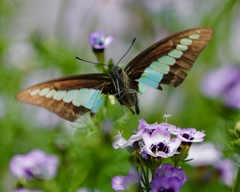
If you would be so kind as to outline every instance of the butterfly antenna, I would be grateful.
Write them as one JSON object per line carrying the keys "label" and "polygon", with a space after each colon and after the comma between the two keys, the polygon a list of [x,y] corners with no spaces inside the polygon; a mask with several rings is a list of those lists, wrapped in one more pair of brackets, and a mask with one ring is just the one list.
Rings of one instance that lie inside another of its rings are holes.
{"label": "butterfly antenna", "polygon": [[121,58],[118,62],[116,66],[118,66],[118,65],[120,62],[125,56],[129,51],[133,45],[136,39],[135,37],[132,42],[130,47],[129,48],[126,52]]}
{"label": "butterfly antenna", "polygon": [[83,59],[79,57],[76,57],[76,59],[89,63],[98,65],[109,66],[106,64],[98,63],[86,60]]}

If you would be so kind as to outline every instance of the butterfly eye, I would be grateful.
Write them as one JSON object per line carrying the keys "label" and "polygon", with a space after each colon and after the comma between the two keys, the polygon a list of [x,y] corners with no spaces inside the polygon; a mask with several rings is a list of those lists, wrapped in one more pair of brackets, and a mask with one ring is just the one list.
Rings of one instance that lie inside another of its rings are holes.
{"label": "butterfly eye", "polygon": [[122,70],[121,68],[118,68],[118,73],[121,74]]}

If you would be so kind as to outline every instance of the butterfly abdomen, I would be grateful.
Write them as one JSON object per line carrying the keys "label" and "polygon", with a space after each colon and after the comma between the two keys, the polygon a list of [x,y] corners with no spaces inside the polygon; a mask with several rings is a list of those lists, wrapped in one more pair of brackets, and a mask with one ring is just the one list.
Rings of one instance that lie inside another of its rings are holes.
{"label": "butterfly abdomen", "polygon": [[[133,80],[130,79],[126,72],[119,67],[117,66],[116,66],[112,68],[111,72],[110,72],[115,89],[116,93],[115,96],[117,100],[118,100],[120,104],[125,106],[134,114],[135,112],[130,108],[137,105],[138,103],[137,93],[138,91],[137,86],[134,85]],[[137,108],[136,113],[139,114],[139,111],[138,106],[134,108]]]}

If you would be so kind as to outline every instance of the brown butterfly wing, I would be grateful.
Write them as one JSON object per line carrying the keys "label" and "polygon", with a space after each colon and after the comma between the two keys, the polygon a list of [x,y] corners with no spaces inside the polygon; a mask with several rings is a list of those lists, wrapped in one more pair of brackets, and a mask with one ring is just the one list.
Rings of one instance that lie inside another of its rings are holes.
{"label": "brown butterfly wing", "polygon": [[28,88],[17,94],[16,99],[23,102],[43,107],[61,117],[69,121],[74,121],[84,114],[89,111],[95,112],[99,106],[104,94],[107,94],[114,90],[113,84],[111,79],[109,75],[101,74],[86,74],[80,75],[66,77],[53,80],[42,83]]}
{"label": "brown butterfly wing", "polygon": [[[139,79],[151,86],[155,88],[161,89],[161,84],[167,84],[176,87],[181,84],[187,75],[182,69],[190,70],[201,51],[202,51],[212,38],[214,31],[210,28],[194,28],[171,35],[156,43],[151,46],[142,52],[133,59],[125,68],[127,73],[131,79]],[[153,74],[157,71],[164,76],[160,79],[158,78],[153,78]],[[151,80],[155,79],[155,83],[149,83],[149,77]],[[152,72],[152,66],[156,67]],[[155,87],[157,82],[159,86]],[[170,70],[166,71],[168,67]],[[158,67],[158,62],[160,63]],[[155,61],[153,65],[152,63]],[[164,70],[161,69],[164,68]]]}

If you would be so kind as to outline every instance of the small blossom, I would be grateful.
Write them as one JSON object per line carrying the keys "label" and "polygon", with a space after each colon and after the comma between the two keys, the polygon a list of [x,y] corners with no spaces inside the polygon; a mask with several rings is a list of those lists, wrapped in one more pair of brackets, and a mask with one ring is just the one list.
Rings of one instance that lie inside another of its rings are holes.
{"label": "small blossom", "polygon": [[113,34],[106,37],[104,33],[102,33],[104,32],[100,30],[96,32],[92,32],[89,37],[89,41],[91,45],[94,50],[104,50],[107,46],[113,42],[114,38]]}
{"label": "small blossom", "polygon": [[142,133],[145,131],[142,129],[138,131],[137,134],[133,135],[128,139],[130,140],[127,140],[122,137],[122,133],[118,132],[120,133],[114,137],[113,148],[116,149],[120,148],[124,148],[128,146],[132,146],[134,142],[142,139]]}
{"label": "small blossom", "polygon": [[150,192],[166,191],[170,191],[179,192],[180,191],[183,185],[188,179],[188,177],[186,177],[185,172],[181,169],[175,168],[173,167],[169,164],[164,164],[164,165],[159,167],[156,171],[155,174],[155,178],[152,180],[151,185],[151,190]]}
{"label": "small blossom", "polygon": [[54,177],[55,176],[58,164],[58,159],[56,156],[50,155],[45,154],[43,151],[37,150],[32,150],[32,151],[24,155],[17,155],[12,158],[10,164],[10,169],[13,174],[14,175],[19,178],[31,179],[35,178],[42,179],[50,179]]}
{"label": "small blossom", "polygon": [[129,141],[128,141],[122,137],[122,133],[119,132],[118,135],[117,134],[114,138],[114,140],[113,144],[112,144],[114,149],[123,148],[128,147],[126,146],[131,145]]}
{"label": "small blossom", "polygon": [[135,184],[139,183],[141,179],[141,178],[138,173],[136,169],[132,168],[131,167],[129,174],[126,176],[117,176],[113,177],[111,182],[112,186],[113,189],[117,191],[126,190],[128,189]]}
{"label": "small blossom", "polygon": [[188,128],[180,129],[182,128],[178,128],[174,131],[172,131],[172,134],[174,134],[184,142],[190,143],[197,142],[202,142],[205,135],[204,133],[200,131],[196,131],[196,129],[192,128]]}
{"label": "small blossom", "polygon": [[113,189],[116,190],[124,190],[123,182],[125,177],[126,176],[117,176],[113,177],[111,182],[112,186]]}

